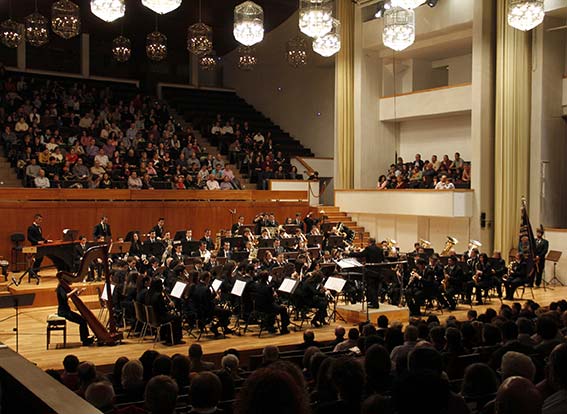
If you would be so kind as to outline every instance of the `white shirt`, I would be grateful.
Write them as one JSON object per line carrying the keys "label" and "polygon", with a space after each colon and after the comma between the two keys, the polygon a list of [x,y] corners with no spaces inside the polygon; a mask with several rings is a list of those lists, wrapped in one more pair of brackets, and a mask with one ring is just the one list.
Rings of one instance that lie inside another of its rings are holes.
{"label": "white shirt", "polygon": [[233,134],[234,132],[232,126],[228,125],[225,126],[221,128],[221,134]]}
{"label": "white shirt", "polygon": [[258,133],[253,137],[254,141],[259,142],[264,142],[264,136],[260,133]]}
{"label": "white shirt", "polygon": [[219,190],[220,188],[220,187],[219,183],[215,180],[207,180],[206,185],[208,190]]}
{"label": "white shirt", "polygon": [[453,183],[448,182],[444,183],[441,181],[440,181],[436,184],[435,189],[436,190],[444,190],[453,189],[455,188]]}
{"label": "white shirt", "polygon": [[211,134],[223,133],[222,132],[222,128],[220,126],[216,126],[216,125],[211,128]]}
{"label": "white shirt", "polygon": [[39,177],[39,176],[34,179],[34,183],[37,189],[38,188],[49,188],[50,186],[50,182],[48,178],[46,177]]}

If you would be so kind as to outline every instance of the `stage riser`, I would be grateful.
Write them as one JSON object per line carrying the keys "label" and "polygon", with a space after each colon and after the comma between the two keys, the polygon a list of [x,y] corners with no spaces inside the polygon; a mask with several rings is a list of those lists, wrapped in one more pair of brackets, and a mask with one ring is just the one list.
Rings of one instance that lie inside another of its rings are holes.
{"label": "stage riser", "polygon": [[[409,322],[409,312],[407,308],[400,308],[402,309],[389,310],[371,309],[368,315],[369,320],[376,325],[379,316],[383,315],[387,316],[390,322],[397,321],[405,324],[405,323]],[[337,313],[345,319],[349,323],[356,324],[367,321],[367,316],[366,311],[362,310],[359,311],[346,309],[337,308]],[[337,317],[337,322],[339,322],[339,317]]]}

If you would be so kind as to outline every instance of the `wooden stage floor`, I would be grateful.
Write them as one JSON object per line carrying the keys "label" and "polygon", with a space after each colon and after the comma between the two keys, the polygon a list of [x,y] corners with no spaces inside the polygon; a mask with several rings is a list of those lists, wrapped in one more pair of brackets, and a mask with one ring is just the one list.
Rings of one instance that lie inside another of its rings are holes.
{"label": "wooden stage floor", "polygon": [[[21,309],[19,316],[19,353],[43,369],[53,368],[61,369],[64,356],[71,353],[77,355],[80,360],[93,362],[98,366],[112,364],[119,356],[138,357],[147,349],[154,349],[163,354],[187,353],[188,346],[196,340],[185,336],[186,344],[170,347],[160,344],[153,346],[153,342],[148,339],[141,343],[137,338],[124,339],[123,344],[112,347],[80,347],[77,325],[68,322],[67,349],[56,349],[53,344],[62,343],[62,335],[53,331],[50,350],[46,350],[46,320],[48,315],[57,311],[55,305]],[[231,335],[224,339],[202,338],[200,342],[206,355],[218,354],[229,348],[236,348],[242,352],[255,350],[259,353],[264,346],[269,345],[285,346],[302,343],[302,332],[293,332],[285,336],[262,334],[261,338],[257,338],[257,328],[253,327],[254,331],[240,337]],[[0,309],[0,341],[16,350],[16,341],[13,329],[15,325],[15,311],[11,309]],[[534,289],[535,301],[544,306],[553,301],[567,298],[567,287],[555,287],[551,289]],[[334,339],[334,326],[341,324],[346,327],[354,326],[356,323],[342,322],[337,319],[336,323],[315,330],[316,340],[323,341]],[[391,314],[385,309],[371,312],[370,320],[375,323],[378,316],[384,313],[393,321],[407,322],[406,312]],[[455,312],[434,312],[442,321],[451,314],[461,320],[466,319],[466,313],[471,307],[460,305]],[[473,307],[480,313],[490,306],[498,310],[501,301],[493,298],[491,304]],[[527,290],[523,299],[531,298],[530,290]],[[21,286],[28,286],[26,281]],[[98,310],[94,310],[95,316]],[[45,280],[46,286],[49,282]]]}

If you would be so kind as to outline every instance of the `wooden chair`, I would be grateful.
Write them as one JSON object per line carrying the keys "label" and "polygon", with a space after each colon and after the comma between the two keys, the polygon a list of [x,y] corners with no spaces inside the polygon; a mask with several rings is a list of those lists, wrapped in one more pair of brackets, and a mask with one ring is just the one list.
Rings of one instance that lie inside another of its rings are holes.
{"label": "wooden chair", "polygon": [[133,330],[135,333],[139,326],[141,330],[139,336],[141,342],[146,334],[147,326],[147,321],[145,309],[143,304],[137,301],[133,301],[134,310],[135,314],[135,321],[134,325],[130,327],[127,337],[129,337]]}
{"label": "wooden chair", "polygon": [[161,327],[169,326],[170,333],[171,337],[171,343],[174,343],[172,326],[172,322],[158,323],[157,316],[152,306],[145,305],[145,309],[147,324],[148,327],[155,330],[154,343],[154,347],[157,342],[162,340],[161,335]]}

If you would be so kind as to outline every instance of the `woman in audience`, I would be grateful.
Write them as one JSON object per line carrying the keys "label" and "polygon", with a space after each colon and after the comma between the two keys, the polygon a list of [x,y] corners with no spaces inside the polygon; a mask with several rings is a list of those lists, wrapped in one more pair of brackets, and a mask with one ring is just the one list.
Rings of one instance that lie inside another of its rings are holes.
{"label": "woman in audience", "polygon": [[389,181],[387,179],[385,175],[381,175],[378,180],[377,187],[376,189],[379,190],[383,190],[388,188]]}

